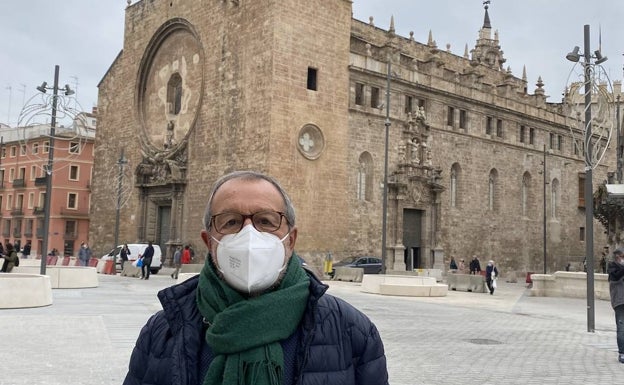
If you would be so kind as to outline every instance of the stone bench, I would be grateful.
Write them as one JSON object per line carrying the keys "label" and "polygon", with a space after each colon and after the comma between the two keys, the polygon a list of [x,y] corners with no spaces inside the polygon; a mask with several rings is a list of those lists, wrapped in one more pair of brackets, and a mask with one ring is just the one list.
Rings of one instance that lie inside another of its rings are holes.
{"label": "stone bench", "polygon": [[[532,274],[532,287],[530,292],[530,296],[557,297],[582,298],[587,298],[587,273],[583,272],[558,271],[552,274]],[[606,300],[610,300],[608,274],[594,273],[594,296],[599,299]]]}
{"label": "stone bench", "polygon": [[437,278],[436,279],[437,282],[441,282],[443,280],[442,275],[442,270],[440,269],[414,269],[413,272],[418,276],[424,276]]}
{"label": "stone bench", "polygon": [[204,264],[182,264],[180,268],[179,274],[180,273],[200,273],[204,266]]}
{"label": "stone bench", "polygon": [[176,281],[177,284],[181,283],[199,274],[203,268],[205,264],[182,264]]}
{"label": "stone bench", "polygon": [[131,262],[124,262],[124,267],[121,273],[121,276],[134,277],[140,277],[142,273],[140,267],[138,267],[134,266]]}
{"label": "stone bench", "polygon": [[448,292],[447,285],[436,283],[436,277],[399,275],[389,275],[365,274],[362,280],[362,291],[365,292],[384,295],[430,297],[446,296]]}
{"label": "stone bench", "polygon": [[[53,289],[62,288],[85,288],[98,287],[99,283],[96,268],[92,267],[66,266],[46,266],[46,276],[49,277],[51,286]],[[23,274],[40,274],[40,266],[23,266],[20,262],[20,266],[14,268],[12,272]]]}
{"label": "stone bench", "polygon": [[359,268],[343,267],[336,267],[334,273],[333,280],[352,282],[362,282],[363,276],[363,269]]}
{"label": "stone bench", "polygon": [[52,294],[50,277],[46,275],[16,273],[14,268],[13,273],[0,273],[0,309],[21,308],[25,308],[47,306],[52,304]]}
{"label": "stone bench", "polygon": [[447,284],[449,290],[459,291],[476,292],[483,293],[488,291],[486,285],[485,278],[483,275],[461,274],[449,274],[447,277]]}

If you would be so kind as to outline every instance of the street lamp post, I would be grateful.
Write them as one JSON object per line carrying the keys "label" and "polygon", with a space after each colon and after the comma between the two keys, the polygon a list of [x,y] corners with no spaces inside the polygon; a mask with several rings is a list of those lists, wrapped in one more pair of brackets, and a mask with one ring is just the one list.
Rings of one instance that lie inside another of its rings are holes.
{"label": "street lamp post", "polygon": [[623,136],[621,130],[620,105],[621,99],[619,93],[616,97],[616,113],[617,147],[616,155],[617,163],[617,169],[616,176],[618,184],[622,183],[623,172],[622,171],[624,151],[623,150],[624,143]]}
{"label": "street lamp post", "polygon": [[[46,270],[47,257],[49,242],[50,212],[52,189],[52,175],[54,152],[54,143],[58,97],[59,65],[55,65],[54,83],[53,86],[52,111],[50,129],[48,152],[48,162],[45,168],[46,176],[46,192],[44,204],[44,221],[42,254],[40,268],[40,274],[45,276]],[[43,90],[39,90],[45,93],[45,86],[43,86]]]}
{"label": "street lamp post", "polygon": [[547,192],[546,185],[547,187],[546,164],[546,144],[544,144],[543,151],[543,273],[547,275],[547,209],[546,202]]}
{"label": "street lamp post", "polygon": [[[590,25],[584,25],[584,49],[583,56],[584,60],[582,64],[584,72],[584,119],[585,127],[584,131],[585,169],[585,179],[584,192],[586,223],[585,232],[585,261],[587,273],[587,324],[588,332],[595,332],[594,290],[593,221],[594,212],[593,201],[593,179],[592,171],[599,161],[594,162],[592,151],[593,150],[592,139],[592,90],[594,83],[592,71],[595,70],[594,66],[602,63],[608,59],[602,56],[600,50],[595,51],[595,56],[591,56],[590,43]],[[573,51],[566,55],[566,59],[577,63],[580,59],[579,48],[577,45]],[[593,64],[592,59],[596,59]]]}
{"label": "street lamp post", "polygon": [[390,97],[391,75],[391,58],[389,54],[388,58],[387,71],[386,100],[385,106],[386,108],[385,127],[384,172],[382,214],[382,248],[381,252],[382,264],[382,274],[386,273],[387,252],[387,248],[386,244],[387,240],[387,223],[388,175],[388,158],[389,136],[389,130],[391,125],[390,116]]}
{"label": "street lamp post", "polygon": [[[40,268],[40,274],[45,276],[46,270],[47,256],[49,244],[50,214],[51,206],[52,184],[52,174],[54,158],[54,144],[57,114],[58,96],[59,86],[58,82],[59,78],[59,65],[55,65],[54,83],[52,88],[47,87],[46,81],[36,89],[44,94],[49,89],[53,90],[52,101],[52,105],[48,152],[48,161],[45,167],[46,177],[46,191],[44,205],[44,220],[42,254]],[[74,93],[67,84],[64,88],[65,95],[71,95]]]}
{"label": "street lamp post", "polygon": [[[114,243],[113,249],[119,244],[119,233],[120,217],[120,213],[122,198],[122,187],[123,171],[125,166],[128,162],[124,155],[124,150],[122,147],[120,157],[117,163],[118,165],[118,176],[116,212],[115,224]],[[113,261],[113,273],[115,270],[116,261]]]}
{"label": "street lamp post", "polygon": [[584,25],[584,47],[585,101],[585,120],[586,128],[585,137],[586,149],[585,158],[586,168],[585,189],[584,193],[586,212],[586,254],[587,276],[587,312],[588,332],[595,332],[594,294],[594,269],[593,246],[593,188],[591,158],[592,160],[592,148],[591,137],[592,133],[591,114],[591,97],[592,87],[590,83],[591,75],[591,68],[589,64],[591,59],[590,46],[590,32],[589,25]]}

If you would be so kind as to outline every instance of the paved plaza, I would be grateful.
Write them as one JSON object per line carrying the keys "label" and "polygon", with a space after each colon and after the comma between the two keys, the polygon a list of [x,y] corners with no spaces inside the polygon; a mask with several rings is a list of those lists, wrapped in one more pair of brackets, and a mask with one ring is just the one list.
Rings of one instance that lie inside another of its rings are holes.
{"label": "paved plaza", "polygon": [[[438,384],[619,384],[624,380],[624,365],[617,362],[617,352],[613,311],[607,301],[595,300],[595,333],[587,333],[587,300],[581,299],[531,297],[523,283],[500,283],[495,295],[450,291],[446,297],[433,298],[393,297],[361,293],[359,284],[331,281],[329,292],[348,301],[369,316],[379,328],[386,350],[391,385]],[[121,384],[125,375],[130,355],[140,329],[150,316],[161,308],[155,293],[174,282],[166,268],[148,281],[119,276],[99,275],[99,287],[87,289],[53,289],[53,305],[39,308],[0,310],[0,349],[3,363],[0,372],[0,385],[43,384]]]}

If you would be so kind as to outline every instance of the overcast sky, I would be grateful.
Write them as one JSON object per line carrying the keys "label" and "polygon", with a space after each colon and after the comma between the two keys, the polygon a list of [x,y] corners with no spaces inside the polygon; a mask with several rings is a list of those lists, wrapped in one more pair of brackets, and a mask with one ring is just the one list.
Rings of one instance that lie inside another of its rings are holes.
{"label": "overcast sky", "polygon": [[[90,111],[97,103],[97,85],[122,47],[126,0],[38,0],[18,1],[0,0],[0,122],[15,125],[24,103],[37,92],[35,88],[43,82],[54,83],[54,65],[60,65],[60,85],[68,84],[77,91],[77,99],[83,110]],[[522,67],[526,64],[529,92],[533,93],[538,76],[542,76],[550,102],[559,102],[572,67],[564,56],[577,44],[583,52],[583,25],[591,25],[591,51],[597,50],[601,31],[602,54],[610,58],[604,65],[612,80],[621,80],[624,46],[624,0],[492,0],[489,9],[492,28],[499,31],[499,38],[506,60],[505,67],[509,66],[515,76],[522,77]],[[356,19],[367,22],[372,15],[375,25],[388,30],[391,15],[394,15],[397,34],[407,37],[412,30],[416,40],[426,44],[430,29],[439,48],[446,49],[446,43],[451,45],[451,52],[462,56],[467,43],[469,50],[473,48],[484,20],[483,0],[353,0],[353,14]]]}

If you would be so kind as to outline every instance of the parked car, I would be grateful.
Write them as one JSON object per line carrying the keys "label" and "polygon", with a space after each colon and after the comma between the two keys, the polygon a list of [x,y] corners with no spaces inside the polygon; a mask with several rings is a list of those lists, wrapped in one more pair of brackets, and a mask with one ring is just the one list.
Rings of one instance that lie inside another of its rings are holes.
{"label": "parked car", "polygon": [[364,270],[363,273],[366,274],[377,274],[381,273],[382,267],[382,262],[380,258],[369,256],[353,256],[332,264],[332,271],[330,275],[333,278],[335,271],[335,267],[343,267],[360,268]]}
{"label": "parked car", "polygon": [[[154,250],[154,257],[153,255],[150,271],[153,274],[157,274],[162,267],[162,253],[159,245],[153,244]],[[144,244],[127,244],[130,251],[129,259],[127,263],[132,263],[137,260],[140,255],[142,255],[145,249],[149,245],[146,243]],[[101,257],[101,260],[110,260],[114,256],[116,259],[116,265],[118,270],[120,270],[121,262],[121,258],[119,254],[121,249],[123,245],[119,245],[108,253]]]}

